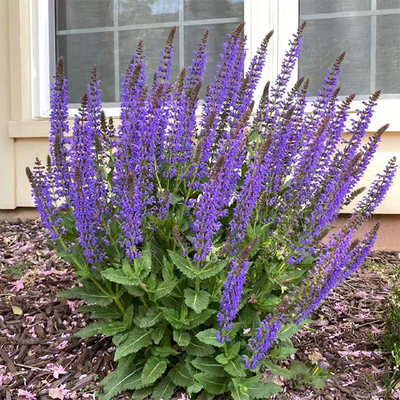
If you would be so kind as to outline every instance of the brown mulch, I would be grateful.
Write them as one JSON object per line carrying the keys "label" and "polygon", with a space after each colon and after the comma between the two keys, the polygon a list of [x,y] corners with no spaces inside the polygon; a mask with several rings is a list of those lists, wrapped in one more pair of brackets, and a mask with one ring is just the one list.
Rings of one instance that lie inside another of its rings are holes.
{"label": "brown mulch", "polygon": [[[47,247],[47,237],[39,221],[0,222],[0,399],[10,400],[31,399],[43,400],[54,399],[93,399],[97,384],[112,368],[113,347],[110,340],[98,338],[80,339],[74,336],[75,331],[89,323],[84,316],[73,312],[80,303],[57,298],[56,293],[72,285],[74,275],[72,270]],[[390,273],[400,266],[400,259],[397,253],[375,252],[369,260],[376,266],[365,266],[354,275],[328,298],[314,316],[314,322],[310,324],[293,339],[298,351],[294,358],[310,366],[319,366],[331,375],[323,389],[314,389],[300,383],[286,382],[276,377],[275,381],[283,386],[283,392],[274,398],[281,400],[317,399],[382,399],[385,392],[382,381],[385,370],[385,357],[379,350],[379,340],[384,331],[382,312],[385,306],[385,300],[390,293]],[[393,393],[391,398],[400,400],[400,394]],[[127,395],[120,395],[118,399],[129,399]]]}

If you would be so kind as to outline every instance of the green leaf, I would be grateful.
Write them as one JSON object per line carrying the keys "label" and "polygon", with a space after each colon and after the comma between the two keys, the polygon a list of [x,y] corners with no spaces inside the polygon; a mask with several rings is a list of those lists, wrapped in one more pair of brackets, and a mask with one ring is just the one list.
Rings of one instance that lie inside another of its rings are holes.
{"label": "green leaf", "polygon": [[219,261],[215,261],[208,264],[203,268],[201,270],[199,274],[200,279],[207,279],[212,277],[216,275],[221,271],[223,270],[226,265],[227,265],[229,260],[221,260]]}
{"label": "green leaf", "polygon": [[301,327],[293,323],[284,326],[281,328],[278,334],[278,338],[283,341],[289,339],[298,332],[301,328]]}
{"label": "green leaf", "polygon": [[279,297],[273,296],[275,297],[270,297],[266,299],[262,299],[258,300],[257,298],[257,301],[253,306],[258,309],[265,312],[269,312],[273,311],[276,305],[280,303],[281,299]]}
{"label": "green leaf", "polygon": [[105,320],[121,319],[123,315],[119,309],[119,308],[112,304],[106,307],[95,305],[88,305],[80,306],[78,309],[74,310],[74,314],[83,313],[91,313],[91,318],[94,319],[107,319]]}
{"label": "green leaf", "polygon": [[265,358],[262,360],[262,364],[273,374],[278,375],[285,378],[293,378],[293,372],[285,368],[279,366],[275,364],[271,361]]}
{"label": "green leaf", "polygon": [[209,329],[204,330],[196,334],[196,336],[201,342],[218,347],[223,347],[223,343],[219,342],[216,337],[217,331],[217,330],[213,328],[209,328]]}
{"label": "green leaf", "polygon": [[197,272],[194,267],[192,263],[187,259],[181,255],[176,251],[168,250],[169,255],[174,265],[186,276],[190,279],[195,279],[197,275]]}
{"label": "green leaf", "polygon": [[148,328],[153,326],[159,322],[162,319],[163,313],[162,311],[154,307],[147,310],[146,314],[142,315],[138,314],[140,315],[135,316],[134,320],[135,324],[141,328]]}
{"label": "green leaf", "polygon": [[204,373],[198,373],[194,375],[195,380],[203,386],[206,391],[210,393],[215,395],[224,393],[228,391],[227,381],[226,377],[220,377],[214,376],[210,374]]}
{"label": "green leaf", "polygon": [[173,383],[177,386],[187,387],[191,385],[193,382],[193,378],[191,372],[184,363],[179,363],[170,371],[169,376]]}
{"label": "green leaf", "polygon": [[182,331],[174,330],[173,334],[173,338],[178,345],[181,346],[185,347],[188,346],[191,340],[191,338],[190,334],[184,331]]}
{"label": "green leaf", "polygon": [[122,266],[122,270],[126,277],[133,279],[135,275],[131,265],[129,259],[125,258],[123,261]]}
{"label": "green leaf", "polygon": [[150,385],[163,375],[167,367],[167,361],[154,357],[150,357],[147,361],[143,369],[141,377],[143,385]]}
{"label": "green leaf", "polygon": [[179,352],[175,349],[172,347],[168,345],[163,345],[165,346],[153,346],[151,351],[153,355],[159,358],[167,358],[168,356],[175,355],[179,355]]}
{"label": "green leaf", "polygon": [[109,281],[117,283],[128,286],[130,285],[132,286],[136,286],[140,285],[140,281],[135,278],[131,278],[126,276],[125,275],[121,270],[117,270],[113,268],[109,268],[101,272],[101,275]]}
{"label": "green leaf", "polygon": [[210,296],[208,292],[202,290],[198,292],[192,289],[188,288],[184,290],[184,292],[185,302],[187,306],[191,308],[198,314],[200,313],[208,307],[209,303]]}
{"label": "green leaf", "polygon": [[124,288],[127,292],[133,296],[138,297],[142,296],[145,292],[142,287],[138,286],[125,286]]}
{"label": "green leaf", "polygon": [[168,295],[172,292],[175,287],[177,283],[177,280],[173,279],[172,279],[168,281],[163,281],[160,283],[158,285],[152,292],[150,295],[154,298],[154,301],[158,300]]}
{"label": "green leaf", "polygon": [[102,334],[104,328],[106,324],[106,322],[94,322],[81,329],[75,334],[76,336],[81,338],[85,338],[97,335]]}
{"label": "green leaf", "polygon": [[201,314],[190,313],[188,317],[190,328],[193,329],[205,322],[214,314],[218,311],[211,309],[206,309],[208,310],[204,310]]}
{"label": "green leaf", "polygon": [[151,338],[156,345],[158,345],[163,337],[166,329],[164,325],[163,327],[158,327],[154,330],[153,330],[151,334]]}
{"label": "green leaf", "polygon": [[227,364],[223,367],[225,371],[229,373],[231,376],[236,377],[246,377],[245,366],[242,359],[238,356],[233,359],[229,360]]}
{"label": "green leaf", "polygon": [[215,353],[215,349],[211,346],[201,342],[197,339],[195,337],[187,347],[186,350],[188,354],[201,357],[210,355],[214,353]]}
{"label": "green leaf", "polygon": [[221,353],[223,354],[220,354],[215,357],[216,361],[223,365],[224,365],[228,364],[229,360],[225,355],[225,354]]}
{"label": "green leaf", "polygon": [[127,329],[128,329],[132,326],[133,316],[134,309],[132,303],[126,310],[123,319],[124,324],[126,328]]}
{"label": "green leaf", "polygon": [[194,394],[199,393],[203,388],[203,387],[200,383],[196,382],[187,388],[187,393],[188,393],[190,397]]}
{"label": "green leaf", "polygon": [[139,259],[135,259],[135,269],[137,276],[144,277],[148,275],[152,268],[152,255],[150,246],[148,246],[141,252],[141,256]]}
{"label": "green leaf", "polygon": [[259,382],[253,384],[248,387],[248,391],[247,392],[250,397],[251,398],[260,399],[264,399],[269,397],[282,391],[282,388],[278,385],[272,382]]}
{"label": "green leaf", "polygon": [[285,345],[281,346],[276,346],[272,348],[269,355],[271,359],[276,360],[283,360],[287,358],[291,355],[295,353],[296,353],[297,349],[294,347],[290,345]]}
{"label": "green leaf", "polygon": [[104,393],[99,395],[99,400],[111,400],[120,393],[126,390],[133,390],[137,388],[141,385],[141,376],[142,364],[135,366],[133,362],[131,357],[127,357],[119,363],[116,370],[106,377],[102,382],[104,386]]}
{"label": "green leaf", "polygon": [[169,308],[165,307],[161,307],[160,309],[163,313],[164,317],[174,328],[179,330],[183,328],[188,327],[188,325],[186,321],[180,319],[180,315],[179,312],[174,309]]}
{"label": "green leaf", "polygon": [[229,388],[232,396],[234,400],[249,400],[250,398],[248,394],[246,389],[242,387],[242,385],[234,379],[229,383]]}
{"label": "green leaf", "polygon": [[141,389],[135,390],[132,396],[132,399],[143,400],[146,398],[151,395],[155,387],[155,385],[151,385]]}
{"label": "green leaf", "polygon": [[240,342],[236,342],[234,345],[230,346],[228,344],[228,348],[226,354],[228,359],[232,359],[236,357],[238,354],[240,350],[241,344]]}
{"label": "green leaf", "polygon": [[112,322],[106,322],[106,323],[101,333],[106,336],[115,336],[115,335],[124,331],[127,329],[125,323],[124,323],[120,321],[116,321]]}
{"label": "green leaf", "polygon": [[153,392],[152,396],[154,400],[159,400],[161,399],[166,400],[170,400],[175,391],[176,386],[169,377],[170,376],[167,376],[161,380],[156,387]]}
{"label": "green leaf", "polygon": [[223,368],[214,358],[210,357],[197,357],[191,361],[191,364],[196,368],[203,372],[206,372],[213,375],[218,376],[227,376],[227,375]]}
{"label": "green leaf", "polygon": [[112,303],[113,299],[100,291],[95,285],[88,282],[85,282],[83,287],[75,287],[61,292],[56,296],[63,298],[80,299],[90,303],[102,306],[106,306]]}
{"label": "green leaf", "polygon": [[142,348],[150,345],[152,341],[151,338],[151,331],[147,331],[139,328],[134,328],[127,336],[119,345],[116,349],[114,360],[116,361],[134,352],[136,352]]}

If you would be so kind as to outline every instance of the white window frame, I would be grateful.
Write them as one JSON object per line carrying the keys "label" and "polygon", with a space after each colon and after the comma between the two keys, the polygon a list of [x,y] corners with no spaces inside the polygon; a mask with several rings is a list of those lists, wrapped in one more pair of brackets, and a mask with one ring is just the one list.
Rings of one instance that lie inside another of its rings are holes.
{"label": "white window frame", "polygon": [[[288,46],[288,42],[293,36],[297,28],[299,19],[299,0],[244,0],[244,6],[245,32],[248,38],[248,50],[247,64],[255,53],[265,34],[274,28],[274,33],[269,44],[267,59],[263,75],[256,94],[256,99],[260,97],[264,84],[268,81],[274,82],[280,70],[280,65]],[[54,0],[31,0],[32,66],[32,109],[33,117],[48,117],[50,112],[49,102],[51,77],[54,73],[55,57],[55,29]],[[370,130],[376,130],[386,123],[390,123],[390,131],[400,131],[400,119],[396,118],[400,108],[400,99],[384,98],[379,100],[375,115],[372,119]],[[116,107],[109,107],[105,104],[105,114],[115,117],[119,116],[120,109]],[[366,98],[360,96],[359,100],[355,101],[352,107],[353,111],[362,107],[362,102]],[[293,84],[298,78],[297,68],[289,84]],[[70,108],[71,117],[77,112],[77,108]]]}

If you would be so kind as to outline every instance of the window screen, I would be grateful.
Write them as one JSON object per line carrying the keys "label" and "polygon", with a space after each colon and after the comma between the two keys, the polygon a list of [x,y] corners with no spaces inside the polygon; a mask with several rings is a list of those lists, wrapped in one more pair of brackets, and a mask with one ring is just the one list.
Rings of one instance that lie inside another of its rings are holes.
{"label": "window screen", "polygon": [[206,75],[206,84],[211,79],[219,62],[219,53],[226,36],[243,20],[244,8],[243,0],[57,0],[56,5],[56,40],[57,56],[63,56],[65,60],[65,70],[69,85],[71,103],[78,103],[85,90],[93,63],[97,65],[103,89],[103,102],[119,102],[120,76],[126,69],[139,40],[143,38],[145,50],[148,76],[152,77],[157,68],[167,36],[173,26],[178,27],[175,43],[175,57],[173,63],[173,77],[183,67],[190,63],[195,46],[201,39],[205,31],[209,29],[209,51]]}

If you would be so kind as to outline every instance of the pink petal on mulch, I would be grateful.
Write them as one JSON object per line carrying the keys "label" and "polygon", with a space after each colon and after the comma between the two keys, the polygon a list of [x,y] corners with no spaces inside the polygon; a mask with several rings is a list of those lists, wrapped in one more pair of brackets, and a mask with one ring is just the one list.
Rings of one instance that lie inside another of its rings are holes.
{"label": "pink petal on mulch", "polygon": [[37,399],[36,395],[27,391],[22,389],[18,389],[18,396],[22,396],[29,400],[37,400]]}
{"label": "pink petal on mulch", "polygon": [[58,364],[48,363],[46,366],[47,369],[53,372],[53,377],[56,379],[58,379],[60,375],[68,373],[67,372],[64,368],[64,367]]}

